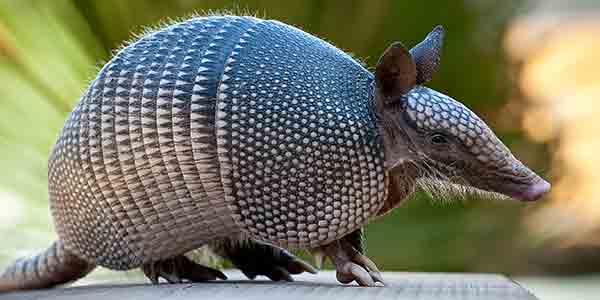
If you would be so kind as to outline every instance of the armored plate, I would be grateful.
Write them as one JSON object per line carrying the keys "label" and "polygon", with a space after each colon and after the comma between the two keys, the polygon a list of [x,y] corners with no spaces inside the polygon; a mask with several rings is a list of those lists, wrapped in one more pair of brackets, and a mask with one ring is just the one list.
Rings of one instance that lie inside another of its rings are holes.
{"label": "armored plate", "polygon": [[116,269],[132,268],[149,261],[169,257],[198,247],[210,241],[244,232],[258,239],[289,246],[315,246],[338,238],[364,224],[382,206],[385,193],[382,146],[371,111],[372,75],[351,57],[327,43],[288,25],[249,17],[220,16],[196,18],[150,33],[121,50],[101,70],[69,117],[54,148],[49,165],[49,185],[52,211],[59,236],[67,249],[93,263]]}
{"label": "armored plate", "polygon": [[217,97],[217,135],[221,172],[228,202],[233,204],[237,222],[254,237],[286,246],[316,246],[339,238],[363,225],[383,205],[385,194],[385,182],[383,164],[383,151],[371,107],[373,75],[351,57],[328,43],[293,27],[276,21],[262,21],[243,33],[226,62]]}

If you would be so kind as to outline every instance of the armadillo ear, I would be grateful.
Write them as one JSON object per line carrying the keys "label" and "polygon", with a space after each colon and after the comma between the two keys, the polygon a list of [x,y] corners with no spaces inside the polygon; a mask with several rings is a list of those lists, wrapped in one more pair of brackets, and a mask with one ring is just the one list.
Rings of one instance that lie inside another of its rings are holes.
{"label": "armadillo ear", "polygon": [[417,77],[417,69],[412,57],[408,50],[399,42],[395,42],[389,46],[380,58],[377,64],[375,72],[376,85],[378,90],[379,95],[383,97],[386,102],[394,101],[398,99],[416,85]]}
{"label": "armadillo ear", "polygon": [[417,84],[423,84],[430,81],[439,68],[444,36],[444,30],[442,26],[438,25],[427,36],[423,41],[410,50],[410,54],[415,62],[417,70]]}

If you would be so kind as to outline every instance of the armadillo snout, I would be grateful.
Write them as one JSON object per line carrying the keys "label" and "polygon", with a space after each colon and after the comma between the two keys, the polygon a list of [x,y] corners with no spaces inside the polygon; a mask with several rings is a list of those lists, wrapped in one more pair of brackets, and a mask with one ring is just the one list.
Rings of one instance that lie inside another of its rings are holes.
{"label": "armadillo snout", "polygon": [[551,186],[549,182],[539,177],[540,180],[530,185],[521,193],[517,193],[514,197],[520,200],[525,201],[534,201],[539,199],[545,194],[549,191]]}
{"label": "armadillo snout", "polygon": [[479,169],[483,172],[489,174],[478,178],[473,178],[474,185],[482,179],[488,190],[503,194],[517,200],[528,202],[535,201],[539,199],[550,190],[551,184],[526,166],[513,155],[508,148],[503,145],[498,138],[498,143],[504,147],[496,150],[504,154],[498,156],[503,159],[495,161],[490,161],[486,164],[481,165]]}
{"label": "armadillo snout", "polygon": [[538,200],[550,190],[551,184],[536,174],[531,171],[533,175],[531,179],[525,180],[521,182],[510,181],[506,182],[499,182],[496,187],[497,191],[501,193],[511,197],[517,200],[528,202],[534,201]]}

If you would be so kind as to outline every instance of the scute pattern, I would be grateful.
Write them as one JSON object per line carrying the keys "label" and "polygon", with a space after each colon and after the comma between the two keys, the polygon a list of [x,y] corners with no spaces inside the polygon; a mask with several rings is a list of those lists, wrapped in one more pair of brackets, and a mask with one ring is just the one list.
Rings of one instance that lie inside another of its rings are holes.
{"label": "scute pattern", "polygon": [[242,17],[211,17],[192,19],[150,34],[120,51],[100,72],[69,117],[56,144],[49,162],[49,186],[52,211],[59,236],[66,248],[93,263],[116,269],[133,268],[149,261],[180,254],[214,239],[239,232],[223,193],[214,127],[217,86],[222,74],[225,61],[241,34],[260,20]]}
{"label": "scute pattern", "polygon": [[290,246],[315,246],[337,239],[361,226],[380,209],[385,195],[382,146],[370,108],[372,75],[352,58],[327,43],[288,25],[249,17],[213,16],[187,20],[149,34],[121,50],[99,73],[66,121],[49,161],[49,184],[51,208],[60,241],[67,250],[91,263],[115,269],[130,269],[153,261],[178,255],[214,240],[246,233],[258,239]]}
{"label": "scute pattern", "polygon": [[293,27],[274,21],[264,21],[243,34],[227,62],[218,95],[217,135],[223,177],[232,179],[225,185],[226,193],[234,205],[238,222],[253,237],[285,246],[317,246],[339,238],[365,224],[370,217],[374,216],[384,202],[385,184],[383,165],[383,151],[370,107],[372,75],[353,59],[334,47]]}
{"label": "scute pattern", "polygon": [[405,95],[406,114],[413,123],[421,130],[429,132],[442,132],[457,139],[481,162],[504,171],[511,171],[515,174],[521,174],[520,168],[526,168],[521,164],[510,163],[516,160],[511,153],[486,124],[480,118],[461,103],[439,92],[422,86],[418,86]]}

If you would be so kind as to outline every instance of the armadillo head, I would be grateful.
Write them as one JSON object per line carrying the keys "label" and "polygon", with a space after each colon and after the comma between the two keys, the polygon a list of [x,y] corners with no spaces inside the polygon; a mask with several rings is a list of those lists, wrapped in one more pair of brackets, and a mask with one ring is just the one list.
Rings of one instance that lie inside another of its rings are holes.
{"label": "armadillo head", "polygon": [[429,34],[425,40],[409,51],[399,43],[392,44],[381,57],[375,72],[376,95],[375,102],[386,151],[386,162],[388,170],[393,173],[394,169],[412,167],[416,177],[444,184],[457,184],[461,186],[478,190],[497,193],[524,201],[535,201],[550,189],[550,184],[532,171],[512,155],[510,151],[496,136],[484,121],[462,104],[448,96],[423,86],[438,69],[444,31],[439,25]]}

